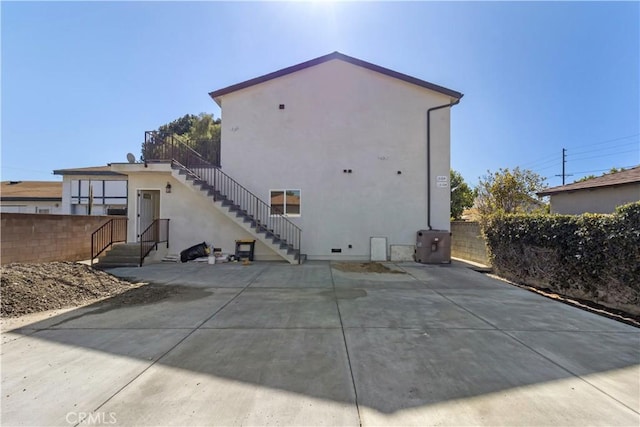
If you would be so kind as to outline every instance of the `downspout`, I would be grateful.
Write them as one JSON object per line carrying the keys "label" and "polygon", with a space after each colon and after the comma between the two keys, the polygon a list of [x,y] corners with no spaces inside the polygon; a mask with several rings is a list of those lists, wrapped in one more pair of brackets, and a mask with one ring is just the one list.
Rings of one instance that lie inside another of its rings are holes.
{"label": "downspout", "polygon": [[452,107],[460,102],[460,99],[455,100],[457,101],[451,103],[433,107],[427,110],[427,188],[428,192],[427,201],[428,204],[427,209],[427,221],[428,229],[432,231],[431,220],[431,208],[432,204],[431,201],[432,197],[431,184],[431,149],[430,126],[430,116],[431,112],[437,110],[449,107]]}

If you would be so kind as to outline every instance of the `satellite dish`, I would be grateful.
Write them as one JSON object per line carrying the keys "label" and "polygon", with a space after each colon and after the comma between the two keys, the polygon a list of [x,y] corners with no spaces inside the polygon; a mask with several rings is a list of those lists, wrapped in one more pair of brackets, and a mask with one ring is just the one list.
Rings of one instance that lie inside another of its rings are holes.
{"label": "satellite dish", "polygon": [[131,153],[127,153],[127,159],[129,163],[135,163],[136,160],[134,155]]}

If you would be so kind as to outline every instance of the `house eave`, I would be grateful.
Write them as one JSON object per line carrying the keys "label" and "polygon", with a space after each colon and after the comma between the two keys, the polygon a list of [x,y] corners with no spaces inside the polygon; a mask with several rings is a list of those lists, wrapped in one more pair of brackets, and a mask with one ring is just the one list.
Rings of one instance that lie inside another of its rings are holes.
{"label": "house eave", "polygon": [[557,190],[550,189],[542,192],[536,193],[537,195],[542,197],[555,195],[563,193],[572,193],[584,191],[592,191],[600,189],[607,188],[626,186],[636,185],[640,186],[640,182],[627,182],[623,183],[618,183],[599,185],[594,186],[590,187],[574,188],[566,188],[562,189],[558,188]]}
{"label": "house eave", "polygon": [[38,197],[16,196],[8,196],[4,197],[0,197],[0,202],[61,202],[63,197]]}
{"label": "house eave", "polygon": [[125,176],[122,174],[117,172],[111,171],[74,171],[58,170],[54,170],[53,173],[55,175],[60,175],[65,176],[63,175],[76,176]]}

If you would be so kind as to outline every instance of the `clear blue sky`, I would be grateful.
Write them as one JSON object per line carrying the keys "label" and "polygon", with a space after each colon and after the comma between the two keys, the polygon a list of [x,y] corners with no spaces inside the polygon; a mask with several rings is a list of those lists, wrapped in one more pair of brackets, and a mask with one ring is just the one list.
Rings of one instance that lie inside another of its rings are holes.
{"label": "clear blue sky", "polygon": [[56,180],[52,169],[89,166],[125,161],[127,151],[138,156],[144,133],[185,114],[207,112],[220,117],[219,107],[206,95],[210,91],[336,51],[462,92],[466,95],[452,113],[452,165],[472,185],[488,170],[521,165],[549,177],[549,185],[560,185],[561,148],[567,148],[568,183],[588,172],[640,164],[640,2],[529,3],[400,2],[306,2],[287,3],[167,2],[73,2],[1,2],[2,77],[2,180]]}

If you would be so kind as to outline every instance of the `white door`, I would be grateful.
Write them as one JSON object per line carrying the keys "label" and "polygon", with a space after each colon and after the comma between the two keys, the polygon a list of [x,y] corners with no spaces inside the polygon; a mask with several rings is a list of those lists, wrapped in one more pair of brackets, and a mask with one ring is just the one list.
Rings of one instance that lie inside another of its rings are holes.
{"label": "white door", "polygon": [[151,225],[154,220],[159,218],[159,210],[160,190],[138,190],[137,197],[137,240],[140,241],[140,235]]}

